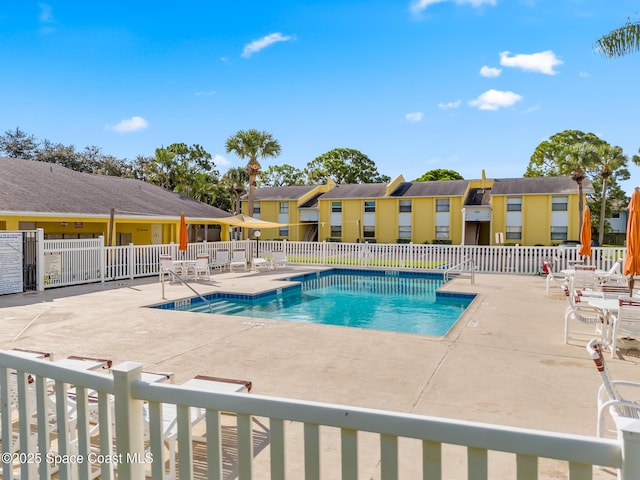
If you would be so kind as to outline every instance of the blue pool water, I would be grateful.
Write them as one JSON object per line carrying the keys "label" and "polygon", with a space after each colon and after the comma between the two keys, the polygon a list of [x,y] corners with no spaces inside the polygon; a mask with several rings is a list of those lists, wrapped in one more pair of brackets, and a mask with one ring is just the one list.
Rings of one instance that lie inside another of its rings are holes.
{"label": "blue pool water", "polygon": [[283,320],[439,336],[445,335],[473,300],[474,295],[435,292],[444,283],[442,275],[396,272],[381,272],[336,269],[328,271],[288,278],[300,284],[257,295],[245,295],[218,293],[206,296],[212,308],[198,297],[158,305],[154,308],[244,316],[265,319]]}

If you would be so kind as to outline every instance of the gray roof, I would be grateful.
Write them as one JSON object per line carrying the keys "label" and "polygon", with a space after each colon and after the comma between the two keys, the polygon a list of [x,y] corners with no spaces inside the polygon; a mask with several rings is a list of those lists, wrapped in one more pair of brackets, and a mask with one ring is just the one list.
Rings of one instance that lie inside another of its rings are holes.
{"label": "gray roof", "polygon": [[183,213],[190,218],[214,218],[230,216],[228,212],[139,180],[77,172],[52,163],[0,157],[0,211],[16,213],[32,213],[78,215],[109,215],[112,207],[119,213],[134,216],[145,215],[175,217]]}
{"label": "gray roof", "polygon": [[405,182],[410,186],[404,191],[402,196],[411,197],[428,197],[443,196],[448,197],[463,196],[468,188],[469,181],[465,180],[445,180],[441,181],[415,182]]}
{"label": "gray roof", "polygon": [[[530,177],[499,179],[495,179],[491,191],[491,195],[511,195],[534,194],[578,194],[578,188],[576,182],[569,176],[547,176],[543,177]],[[589,179],[583,180],[583,192],[586,194],[594,193],[593,185]]]}
{"label": "gray roof", "polygon": [[[291,186],[269,187],[262,187],[255,190],[254,200],[258,201],[263,200],[297,200],[315,188],[312,184],[305,186]],[[245,199],[249,197],[245,194],[242,198]]]}
{"label": "gray roof", "polygon": [[360,198],[375,198],[384,197],[385,195],[386,184],[338,184],[332,189],[321,196],[321,200],[328,199],[337,199]]}

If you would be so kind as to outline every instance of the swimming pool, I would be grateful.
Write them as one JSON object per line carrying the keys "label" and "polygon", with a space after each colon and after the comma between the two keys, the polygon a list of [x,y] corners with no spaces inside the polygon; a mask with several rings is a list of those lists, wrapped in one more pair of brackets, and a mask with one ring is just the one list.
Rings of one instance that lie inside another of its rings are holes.
{"label": "swimming pool", "polygon": [[313,323],[438,336],[445,335],[476,296],[469,294],[462,294],[436,291],[444,282],[442,275],[408,272],[368,271],[341,269],[334,269],[326,271],[286,278],[298,284],[255,295],[220,293],[206,295],[209,304],[197,297],[179,300],[153,306],[157,308],[194,312],[213,313],[268,319]]}

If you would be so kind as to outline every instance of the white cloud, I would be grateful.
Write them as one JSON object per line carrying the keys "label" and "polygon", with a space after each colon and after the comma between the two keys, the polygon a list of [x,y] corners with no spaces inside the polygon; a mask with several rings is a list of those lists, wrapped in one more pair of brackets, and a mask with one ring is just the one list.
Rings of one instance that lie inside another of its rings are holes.
{"label": "white cloud", "polygon": [[425,10],[430,6],[434,4],[443,2],[448,1],[452,1],[459,5],[470,5],[476,8],[486,4],[489,5],[494,6],[497,4],[497,0],[413,0],[410,5],[410,9],[412,13],[417,14],[421,13]]}
{"label": "white cloud", "polygon": [[507,67],[511,67],[520,68],[526,71],[532,71],[542,73],[548,75],[553,75],[557,74],[553,67],[563,64],[563,61],[559,60],[551,50],[532,54],[518,54],[510,57],[510,52],[506,51],[500,53],[500,64]]}
{"label": "white cloud", "polygon": [[227,166],[231,164],[231,161],[229,160],[225,157],[219,154],[215,154],[212,159],[214,164],[217,166]]}
{"label": "white cloud", "polygon": [[413,123],[420,122],[423,118],[423,113],[421,112],[417,112],[413,113],[409,113],[405,115],[405,117],[408,121]]}
{"label": "white cloud", "polygon": [[584,71],[580,71],[582,72],[579,72],[579,76],[582,78],[588,78],[590,76],[588,72]]}
{"label": "white cloud", "polygon": [[453,109],[458,108],[461,104],[461,100],[456,100],[456,101],[444,103],[439,103],[438,106],[441,109]]}
{"label": "white cloud", "polygon": [[264,36],[260,39],[253,41],[245,46],[241,55],[241,57],[245,58],[249,58],[253,53],[256,53],[269,46],[275,43],[279,42],[290,41],[295,37],[289,36],[285,36],[278,32]]}
{"label": "white cloud", "polygon": [[121,121],[117,124],[113,126],[107,126],[107,129],[115,131],[119,133],[128,133],[133,132],[144,129],[148,127],[148,121],[143,118],[139,116],[134,116],[129,119],[125,119]]}
{"label": "white cloud", "polygon": [[212,91],[199,91],[195,92],[195,96],[211,96],[216,94],[216,91],[214,90],[210,90]]}
{"label": "white cloud", "polygon": [[521,95],[508,91],[500,91],[491,89],[481,94],[476,100],[469,101],[469,105],[476,107],[480,110],[498,110],[499,108],[508,107],[513,105],[522,99]]}
{"label": "white cloud", "polygon": [[482,66],[480,70],[480,75],[484,77],[497,77],[501,75],[502,69],[485,66]]}
{"label": "white cloud", "polygon": [[40,12],[39,19],[40,23],[53,23],[54,21],[52,8],[50,5],[43,3],[38,3],[38,7],[40,8]]}

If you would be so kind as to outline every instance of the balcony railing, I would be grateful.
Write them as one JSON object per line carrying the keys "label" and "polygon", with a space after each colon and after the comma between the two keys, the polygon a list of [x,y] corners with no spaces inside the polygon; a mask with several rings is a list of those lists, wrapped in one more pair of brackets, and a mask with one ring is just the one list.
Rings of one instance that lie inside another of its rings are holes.
{"label": "balcony railing", "polygon": [[[640,479],[640,444],[637,438],[640,422],[625,426],[616,440],[558,433],[379,410],[238,393],[207,392],[179,385],[141,381],[141,363],[129,362],[114,366],[110,375],[61,367],[45,360],[23,358],[8,351],[0,351],[0,395],[3,456],[2,478],[112,478],[139,479],[150,473],[154,479],[166,478],[165,463],[167,457],[163,440],[163,405],[175,405],[177,433],[177,469],[180,478],[223,478],[229,449],[235,450],[236,473],[239,479],[279,479],[290,478],[319,479],[328,471],[330,478],[354,479],[371,477],[373,468],[378,469],[374,476],[386,480],[404,478],[401,472],[412,471],[427,479],[453,478],[447,472],[449,456],[443,453],[451,445],[463,447],[467,474],[455,478],[488,479],[497,451],[513,456],[513,479],[538,479],[540,459],[553,459],[565,463],[568,480],[592,479],[595,465],[619,469],[622,480]],[[207,414],[198,438],[206,438],[206,444],[193,443],[191,409],[201,409]]]}

